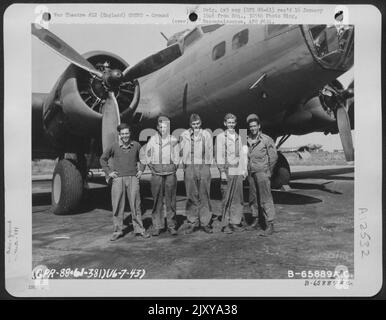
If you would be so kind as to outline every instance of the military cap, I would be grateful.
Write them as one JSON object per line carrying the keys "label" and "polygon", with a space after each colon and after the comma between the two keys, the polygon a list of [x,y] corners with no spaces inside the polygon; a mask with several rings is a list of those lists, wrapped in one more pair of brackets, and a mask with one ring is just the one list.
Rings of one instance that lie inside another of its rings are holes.
{"label": "military cap", "polygon": [[168,117],[164,116],[160,116],[157,118],[157,122],[159,123],[162,122],[170,122],[170,119]]}
{"label": "military cap", "polygon": [[117,126],[117,131],[119,132],[124,129],[129,129],[130,133],[131,132],[131,128],[129,124],[125,123],[122,123]]}
{"label": "military cap", "polygon": [[250,114],[246,119],[247,123],[249,123],[253,121],[258,121],[256,122],[260,123],[260,121],[259,117],[255,114]]}

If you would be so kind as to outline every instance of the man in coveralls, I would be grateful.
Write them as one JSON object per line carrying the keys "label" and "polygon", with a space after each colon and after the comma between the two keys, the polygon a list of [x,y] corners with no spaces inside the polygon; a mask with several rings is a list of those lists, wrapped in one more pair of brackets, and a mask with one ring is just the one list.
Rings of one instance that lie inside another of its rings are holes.
{"label": "man in coveralls", "polygon": [[[108,181],[112,183],[111,190],[112,207],[114,231],[110,239],[112,242],[123,236],[123,225],[125,201],[125,191],[129,201],[131,212],[132,222],[135,234],[138,234],[145,238],[149,237],[143,226],[141,214],[141,206],[139,181],[145,166],[139,162],[139,154],[141,146],[138,142],[131,140],[131,129],[129,125],[122,123],[117,128],[119,135],[118,141],[104,151],[100,158],[100,163],[106,175]],[[112,158],[111,167],[107,161]]]}
{"label": "man in coveralls", "polygon": [[184,178],[187,198],[186,209],[186,214],[188,223],[188,227],[185,231],[186,234],[191,233],[200,227],[207,233],[213,232],[209,224],[212,216],[210,198],[210,190],[211,178],[210,167],[213,161],[213,142],[211,134],[207,131],[201,128],[202,122],[199,114],[192,114],[190,117],[190,128],[182,133],[180,137],[180,153],[182,157],[182,162],[184,166]]}
{"label": "man in coveralls", "polygon": [[221,177],[221,190],[223,199],[222,206],[222,228],[224,233],[233,233],[233,231],[241,231],[245,230],[240,225],[243,215],[243,181],[247,175],[247,155],[240,136],[236,133],[235,128],[237,121],[236,115],[228,113],[224,119],[224,125],[227,129],[216,137],[216,161]]}
{"label": "man in coveralls", "polygon": [[177,235],[176,226],[176,197],[177,181],[176,172],[179,161],[179,148],[177,139],[170,133],[170,120],[164,116],[160,116],[157,120],[157,128],[158,132],[149,139],[145,149],[146,161],[152,173],[151,182],[151,190],[153,198],[152,220],[153,226],[152,236],[158,236],[164,228],[165,224],[163,210],[163,201],[165,198],[166,212],[167,228],[171,235]]}
{"label": "man in coveralls", "polygon": [[270,236],[274,231],[275,210],[271,190],[271,181],[270,181],[274,167],[278,159],[277,152],[274,142],[270,137],[262,133],[259,118],[256,114],[252,114],[247,117],[249,132],[247,141],[248,145],[248,162],[249,198],[249,202],[254,220],[248,228],[249,230],[253,230],[257,228],[261,221],[259,221],[259,208],[262,217],[264,217],[266,228],[263,232],[260,233],[261,236]]}

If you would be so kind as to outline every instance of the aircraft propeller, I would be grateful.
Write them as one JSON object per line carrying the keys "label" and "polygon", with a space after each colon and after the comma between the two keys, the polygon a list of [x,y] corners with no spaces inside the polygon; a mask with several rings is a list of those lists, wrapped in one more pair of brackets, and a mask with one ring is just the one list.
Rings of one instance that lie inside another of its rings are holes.
{"label": "aircraft propeller", "polygon": [[100,78],[103,78],[103,73],[95,69],[95,67],[81,55],[70,46],[54,34],[48,30],[38,25],[33,23],[32,26],[32,34],[35,36],[52,49],[57,53],[70,62]]}
{"label": "aircraft propeller", "polygon": [[105,150],[114,143],[117,139],[117,132],[116,128],[120,123],[120,117],[118,105],[114,94],[112,91],[108,91],[108,96],[102,108],[102,146],[103,150]]}
{"label": "aircraft propeller", "polygon": [[179,44],[175,43],[155,54],[149,56],[132,66],[127,67],[123,72],[118,69],[105,68],[101,71],[97,70],[91,63],[66,43],[50,31],[36,24],[32,24],[32,34],[38,38],[57,53],[73,64],[91,73],[93,77],[98,79],[103,86],[107,94],[104,105],[101,106],[102,114],[102,141],[103,151],[108,146],[116,133],[116,127],[120,121],[119,107],[116,99],[114,93],[119,89],[127,92],[128,90],[124,88],[129,83],[135,86],[133,93],[134,97],[130,105],[127,110],[127,114],[131,114],[135,109],[135,101],[138,101],[139,89],[139,85],[137,79],[158,70],[175,59],[181,56],[182,52]]}
{"label": "aircraft propeller", "polygon": [[339,81],[334,81],[325,87],[323,93],[324,99],[327,105],[331,107],[336,110],[336,116],[337,124],[343,148],[345,155],[347,161],[354,161],[354,150],[352,137],[351,132],[351,126],[348,111],[354,95],[354,82],[352,81],[349,86],[345,90]]}
{"label": "aircraft propeller", "polygon": [[[32,34],[60,55],[70,62],[83,69],[91,73],[95,77],[102,81],[103,84],[107,91],[107,96],[104,104],[101,109],[102,111],[102,148],[104,150],[114,142],[117,138],[117,133],[116,128],[120,122],[120,116],[119,107],[114,92],[118,88],[125,82],[127,83],[128,77],[124,78],[122,70],[116,69],[106,69],[102,72],[98,70],[86,59],[65,42],[48,30],[43,28],[36,24],[32,24]],[[134,83],[138,86],[137,82]]]}

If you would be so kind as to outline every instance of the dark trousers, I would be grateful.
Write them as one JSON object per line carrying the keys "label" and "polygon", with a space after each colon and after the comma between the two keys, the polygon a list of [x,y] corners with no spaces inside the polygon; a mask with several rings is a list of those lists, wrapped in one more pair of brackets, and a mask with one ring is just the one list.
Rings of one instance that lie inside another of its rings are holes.
{"label": "dark trousers", "polygon": [[259,217],[259,208],[261,211],[262,215],[265,219],[266,222],[272,222],[275,218],[275,210],[272,196],[271,189],[270,175],[265,172],[253,172],[248,175],[249,183],[249,204],[252,211],[252,216],[258,219]]}
{"label": "dark trousers", "polygon": [[174,174],[164,175],[160,175],[152,174],[151,181],[151,190],[153,198],[152,221],[154,229],[163,229],[165,225],[164,221],[163,204],[163,200],[165,199],[166,210],[167,228],[175,228],[176,222],[176,198],[177,180],[175,172]]}
{"label": "dark trousers", "polygon": [[231,224],[240,224],[243,216],[243,175],[227,175],[227,184],[221,184],[222,202],[222,225],[225,226]]}
{"label": "dark trousers", "polygon": [[145,230],[143,226],[141,212],[141,204],[139,188],[139,179],[134,176],[127,176],[123,177],[118,177],[113,179],[111,189],[112,206],[113,218],[114,232],[118,232],[121,233],[123,229],[123,223],[126,194],[129,201],[131,212],[133,227],[135,233],[141,233]]}
{"label": "dark trousers", "polygon": [[207,226],[211,219],[210,187],[211,179],[210,166],[203,164],[194,165],[193,163],[185,166],[184,176],[187,199],[186,208],[186,214],[188,222],[196,226],[200,224],[203,226]]}

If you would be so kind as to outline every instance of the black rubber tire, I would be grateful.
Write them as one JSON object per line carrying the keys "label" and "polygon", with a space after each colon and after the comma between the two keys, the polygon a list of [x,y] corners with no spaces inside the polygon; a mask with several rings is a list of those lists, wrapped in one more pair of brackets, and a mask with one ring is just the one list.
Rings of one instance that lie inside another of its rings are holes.
{"label": "black rubber tire", "polygon": [[279,189],[284,185],[288,185],[290,181],[290,176],[291,176],[289,164],[287,160],[281,152],[278,152],[278,160],[274,169],[273,174],[271,178],[271,187],[274,189]]}
{"label": "black rubber tire", "polygon": [[55,167],[52,180],[52,190],[51,194],[52,208],[53,213],[57,215],[62,215],[73,214],[74,212],[79,206],[81,202],[83,194],[83,179],[80,172],[74,163],[67,159],[63,159],[58,162]]}

